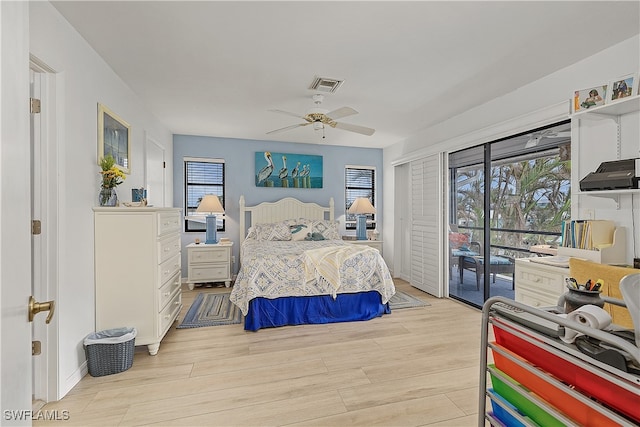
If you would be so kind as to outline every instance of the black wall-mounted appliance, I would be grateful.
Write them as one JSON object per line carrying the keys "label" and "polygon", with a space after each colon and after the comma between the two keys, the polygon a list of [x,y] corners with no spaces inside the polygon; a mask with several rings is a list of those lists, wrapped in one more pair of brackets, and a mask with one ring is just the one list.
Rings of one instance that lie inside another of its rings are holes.
{"label": "black wall-mounted appliance", "polygon": [[580,181],[580,191],[610,190],[619,189],[637,189],[638,187],[640,172],[637,172],[637,162],[640,166],[640,159],[633,158],[622,160],[602,162],[595,172],[591,172]]}

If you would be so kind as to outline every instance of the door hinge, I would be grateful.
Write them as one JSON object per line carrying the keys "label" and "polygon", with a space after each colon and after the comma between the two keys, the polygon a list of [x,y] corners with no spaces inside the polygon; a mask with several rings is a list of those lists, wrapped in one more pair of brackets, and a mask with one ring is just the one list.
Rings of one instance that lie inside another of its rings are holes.
{"label": "door hinge", "polygon": [[40,355],[41,353],[41,342],[39,341],[32,341],[32,355]]}
{"label": "door hinge", "polygon": [[39,99],[31,98],[30,99],[30,110],[31,114],[37,114],[41,112],[41,102]]}
{"label": "door hinge", "polygon": [[41,233],[41,221],[39,220],[32,220],[32,235],[40,235]]}
{"label": "door hinge", "polygon": [[167,162],[163,161],[163,168],[166,168],[166,163]]}

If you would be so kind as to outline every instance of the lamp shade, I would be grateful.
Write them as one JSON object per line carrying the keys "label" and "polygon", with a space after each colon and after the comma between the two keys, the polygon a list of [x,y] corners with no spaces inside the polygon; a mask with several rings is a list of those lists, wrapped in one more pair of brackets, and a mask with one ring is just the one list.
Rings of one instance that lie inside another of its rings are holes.
{"label": "lamp shade", "polygon": [[348,210],[348,213],[355,214],[371,214],[376,213],[376,210],[373,206],[368,198],[356,198],[356,199]]}
{"label": "lamp shade", "polygon": [[224,210],[218,197],[218,196],[210,194],[206,194],[203,198],[198,206],[196,210],[197,213],[206,214],[223,214]]}

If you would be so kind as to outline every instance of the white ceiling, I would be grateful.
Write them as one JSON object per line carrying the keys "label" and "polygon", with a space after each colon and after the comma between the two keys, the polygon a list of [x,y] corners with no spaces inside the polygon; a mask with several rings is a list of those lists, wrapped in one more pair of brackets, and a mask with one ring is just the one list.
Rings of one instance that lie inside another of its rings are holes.
{"label": "white ceiling", "polygon": [[[456,1],[365,2],[321,1],[273,2],[167,1],[57,1],[51,2],[173,133],[238,138],[381,148],[395,143],[424,128],[483,103],[576,62],[640,32],[640,2],[585,1],[514,2]],[[335,94],[326,94],[323,105],[328,111],[347,105],[360,113],[338,121],[377,129],[372,137],[336,129],[327,129],[325,140],[309,126],[269,135],[265,132],[303,122],[298,118],[268,111],[278,109],[303,114],[314,105],[308,87],[315,76],[346,80]]]}

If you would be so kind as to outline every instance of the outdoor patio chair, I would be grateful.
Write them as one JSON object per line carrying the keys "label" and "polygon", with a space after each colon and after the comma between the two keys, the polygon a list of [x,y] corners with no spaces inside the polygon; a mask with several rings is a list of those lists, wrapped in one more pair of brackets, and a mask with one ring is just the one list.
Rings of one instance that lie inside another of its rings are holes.
{"label": "outdoor patio chair", "polygon": [[[477,290],[479,290],[484,272],[484,268],[485,258],[482,256],[462,256],[459,261],[459,283],[463,284],[463,271],[466,269],[475,273],[477,286]],[[515,268],[514,259],[510,257],[504,256],[490,255],[490,273],[495,284],[496,280],[496,274],[509,274],[513,276]],[[514,283],[512,279],[512,289],[514,289]]]}
{"label": "outdoor patio chair", "polygon": [[452,268],[454,265],[460,267],[460,258],[467,256],[480,256],[482,252],[480,243],[475,241],[470,241],[470,236],[466,233],[460,233],[457,226],[454,224],[450,224],[449,229],[449,276],[451,279],[452,273]]}

